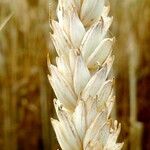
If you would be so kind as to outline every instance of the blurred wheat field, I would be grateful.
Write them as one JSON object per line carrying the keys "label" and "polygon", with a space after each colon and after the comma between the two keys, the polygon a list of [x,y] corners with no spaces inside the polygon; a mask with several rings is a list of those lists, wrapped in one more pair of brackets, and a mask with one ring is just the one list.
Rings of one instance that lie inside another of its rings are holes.
{"label": "blurred wheat field", "polygon": [[[54,116],[53,103],[52,102],[54,95],[47,79],[47,61],[46,63],[47,53],[49,52],[52,63],[55,63],[53,59],[56,53],[50,39],[49,34],[50,30],[49,23],[49,17],[56,17],[55,12],[57,0],[0,0],[0,25],[10,13],[13,15],[7,24],[0,32],[0,149],[5,150],[28,150],[32,149],[37,150],[55,150],[59,147],[57,143],[56,138],[50,123],[50,118]],[[122,131],[120,139],[125,141],[124,149],[129,149],[134,150],[134,143],[140,146],[142,146],[137,149],[150,150],[150,93],[150,38],[150,0],[126,0],[122,1],[118,0],[111,0],[111,13],[114,17],[113,25],[109,33],[116,37],[116,43],[114,48],[115,58],[114,71],[116,78],[116,84],[117,104],[114,111],[115,116],[122,124]],[[139,141],[135,132],[135,129],[140,135]],[[142,131],[138,130],[142,125]],[[50,10],[49,7],[49,1],[50,5]]]}

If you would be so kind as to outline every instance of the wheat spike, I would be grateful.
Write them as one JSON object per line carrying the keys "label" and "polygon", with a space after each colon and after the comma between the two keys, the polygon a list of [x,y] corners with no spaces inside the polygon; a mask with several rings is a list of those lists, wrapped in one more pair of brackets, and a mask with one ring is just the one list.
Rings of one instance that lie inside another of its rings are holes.
{"label": "wheat spike", "polygon": [[120,150],[124,143],[116,143],[118,135],[119,135],[121,126],[117,121],[112,121],[110,115],[115,99],[113,89],[114,80],[111,74],[111,70],[114,58],[112,55],[112,46],[115,39],[108,36],[108,31],[113,18],[108,16],[109,10],[109,4],[104,0],[58,0],[57,13],[58,21],[51,20],[50,25],[53,31],[51,37],[55,46],[58,56],[56,59],[56,66],[48,63],[50,74],[48,77],[54,91],[56,95],[57,99],[54,99],[54,104],[58,118],[58,120],[52,118],[52,124],[56,133],[57,138],[60,145],[63,150]]}

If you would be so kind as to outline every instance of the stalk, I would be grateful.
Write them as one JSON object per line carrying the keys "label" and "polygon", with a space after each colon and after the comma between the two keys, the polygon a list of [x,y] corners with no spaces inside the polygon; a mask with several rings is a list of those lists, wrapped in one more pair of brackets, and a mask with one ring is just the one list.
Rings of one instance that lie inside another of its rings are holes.
{"label": "stalk", "polygon": [[[13,101],[15,101],[14,96],[12,96],[12,100],[13,102],[11,102],[10,100],[9,91],[7,90],[8,88],[8,82],[7,85],[6,87],[5,85],[3,89],[2,87],[2,93],[1,95],[3,100],[4,114],[4,121],[3,128],[4,136],[3,134],[4,138],[4,150],[13,149],[13,150],[17,149],[17,144],[15,131],[17,130],[15,130],[16,124],[15,119],[16,119],[15,114],[16,110],[15,105],[16,103]],[[0,25],[0,32],[2,31],[5,26],[9,21],[13,15],[14,14],[10,14],[9,16],[5,18],[5,19]],[[13,61],[12,62],[12,66],[15,68]],[[1,66],[2,68],[4,64],[3,64],[4,62],[3,61]],[[5,71],[7,70],[4,70],[4,74],[6,73]],[[12,93],[13,95],[13,90],[12,89]],[[15,53],[14,53],[12,54],[17,54]],[[1,77],[1,73],[0,75]],[[5,81],[7,82],[9,81]]]}
{"label": "stalk", "polygon": [[[137,77],[136,72],[138,65],[138,47],[137,47],[135,38],[132,32],[130,32],[129,41],[130,44],[128,44],[129,46],[129,82],[130,100],[130,137],[129,135],[130,141],[130,149],[132,149],[141,150],[142,148],[142,142],[141,144],[142,139],[143,125],[142,123],[138,121],[137,116]],[[135,139],[136,136],[136,141]]]}
{"label": "stalk", "polygon": [[11,14],[6,18],[5,19],[0,25],[0,32],[2,30],[7,23],[11,18],[13,14]]}
{"label": "stalk", "polygon": [[108,32],[110,26],[112,22],[113,18],[108,16],[110,6],[108,4],[105,0],[68,0],[70,1],[62,0],[58,0],[57,13],[58,21],[50,20],[50,25],[53,32],[50,34],[58,55],[56,58],[56,66],[52,65],[48,60],[48,65],[50,73],[48,76],[50,83],[56,95],[57,99],[54,99],[54,104],[58,118],[58,120],[54,119],[51,120],[59,143],[63,150],[120,150],[124,143],[117,143],[117,139],[120,132],[121,126],[116,120],[112,121],[110,114],[115,100],[114,91],[114,78],[112,74],[112,65],[114,60],[114,56],[112,56],[112,49],[115,39],[114,37],[109,37]]}
{"label": "stalk", "polygon": [[50,143],[49,139],[50,137],[49,123],[48,112],[47,96],[45,82],[44,74],[42,69],[41,69],[40,80],[41,84],[40,85],[41,92],[40,93],[40,99],[41,111],[42,127],[42,136],[44,148],[44,150],[49,150],[51,146]]}

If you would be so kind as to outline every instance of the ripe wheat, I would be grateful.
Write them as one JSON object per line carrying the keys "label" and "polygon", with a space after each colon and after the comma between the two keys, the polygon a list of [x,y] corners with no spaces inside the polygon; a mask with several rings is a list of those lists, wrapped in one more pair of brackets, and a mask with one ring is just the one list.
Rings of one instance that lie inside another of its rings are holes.
{"label": "ripe wheat", "polygon": [[54,99],[54,104],[58,118],[58,120],[52,118],[52,124],[56,133],[57,138],[60,145],[63,150],[120,150],[124,143],[116,143],[118,135],[119,135],[121,126],[116,120],[114,121],[109,117],[115,100],[114,93],[114,85],[112,71],[112,66],[114,58],[112,55],[112,46],[115,39],[109,37],[108,32],[110,26],[112,22],[113,18],[108,16],[110,5],[104,0],[59,0],[57,8],[57,13],[58,21],[50,20],[51,30],[52,28],[51,39],[52,39],[58,55],[56,59],[56,66],[52,65],[49,61],[48,66],[50,71],[49,80],[56,95],[57,99]]}

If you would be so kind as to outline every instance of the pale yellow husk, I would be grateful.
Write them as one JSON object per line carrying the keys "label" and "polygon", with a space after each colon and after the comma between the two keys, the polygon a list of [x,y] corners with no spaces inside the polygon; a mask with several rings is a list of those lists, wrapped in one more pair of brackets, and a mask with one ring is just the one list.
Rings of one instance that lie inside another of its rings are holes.
{"label": "pale yellow husk", "polygon": [[56,95],[57,99],[54,100],[54,104],[58,118],[58,120],[52,119],[52,124],[56,133],[57,138],[60,145],[63,150],[120,150],[124,143],[117,143],[117,139],[120,132],[121,125],[116,121],[112,121],[110,114],[115,100],[114,91],[114,80],[111,70],[114,58],[112,55],[112,47],[115,40],[114,37],[109,37],[108,31],[113,19],[114,18],[108,16],[109,11],[109,7],[104,0],[58,0],[57,13],[58,21],[50,20],[50,23],[52,31],[51,36],[58,55],[56,59],[56,66],[49,63],[48,66],[50,71],[49,80]]}

